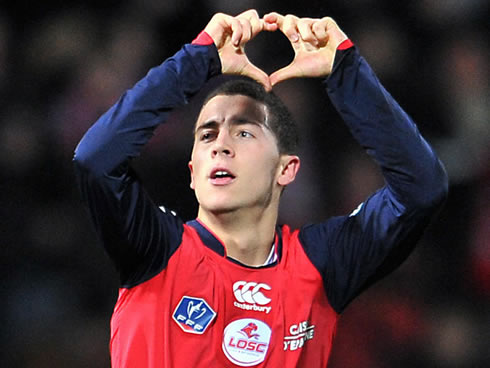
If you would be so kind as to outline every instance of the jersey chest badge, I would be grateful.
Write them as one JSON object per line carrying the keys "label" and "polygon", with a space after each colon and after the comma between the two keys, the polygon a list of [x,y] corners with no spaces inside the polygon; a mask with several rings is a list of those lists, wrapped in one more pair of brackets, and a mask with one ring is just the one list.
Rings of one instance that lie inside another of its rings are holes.
{"label": "jersey chest badge", "polygon": [[216,313],[207,303],[204,299],[186,296],[184,296],[177,306],[172,316],[174,320],[182,329],[185,332],[197,334],[203,334],[212,321],[215,317]]}
{"label": "jersey chest badge", "polygon": [[233,321],[227,325],[224,331],[222,346],[223,351],[227,358],[233,363],[240,366],[247,367],[256,365],[264,361],[269,347],[271,335],[271,328],[265,323],[257,319],[246,318]]}

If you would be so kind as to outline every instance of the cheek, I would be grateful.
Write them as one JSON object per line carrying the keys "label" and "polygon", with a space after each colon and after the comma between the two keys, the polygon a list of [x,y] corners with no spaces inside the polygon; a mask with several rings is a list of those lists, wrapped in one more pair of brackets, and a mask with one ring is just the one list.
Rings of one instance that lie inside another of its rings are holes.
{"label": "cheek", "polygon": [[250,171],[250,176],[253,181],[258,184],[261,182],[268,182],[275,181],[277,175],[279,163],[279,160],[274,157],[264,160],[263,157],[267,155],[266,153],[262,158],[257,158],[257,160],[251,160]]}

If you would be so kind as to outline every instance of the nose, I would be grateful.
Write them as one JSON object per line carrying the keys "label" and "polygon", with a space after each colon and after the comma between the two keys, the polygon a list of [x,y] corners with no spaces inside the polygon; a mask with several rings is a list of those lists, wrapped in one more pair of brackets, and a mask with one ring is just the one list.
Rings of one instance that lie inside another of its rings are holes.
{"label": "nose", "polygon": [[223,129],[219,132],[214,144],[212,151],[212,156],[215,157],[219,155],[223,155],[227,156],[234,157],[235,153],[232,143],[232,139],[227,131]]}

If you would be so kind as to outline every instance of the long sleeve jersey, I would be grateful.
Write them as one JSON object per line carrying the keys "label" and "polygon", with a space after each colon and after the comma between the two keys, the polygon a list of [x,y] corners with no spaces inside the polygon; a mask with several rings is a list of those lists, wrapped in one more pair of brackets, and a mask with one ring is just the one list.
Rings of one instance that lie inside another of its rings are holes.
{"label": "long sleeve jersey", "polygon": [[121,286],[111,322],[111,358],[113,367],[138,367],[159,368],[182,367],[297,367],[310,368],[327,366],[338,317],[352,299],[367,287],[396,268],[408,255],[447,193],[447,179],[443,167],[410,118],[383,87],[355,47],[337,51],[333,71],[325,81],[328,96],[358,142],[381,167],[386,185],[371,195],[350,215],[334,217],[323,222],[292,229],[288,225],[277,226],[275,241],[277,261],[264,267],[249,267],[227,257],[224,245],[205,225],[196,220],[186,222],[153,202],[132,170],[130,164],[150,138],[156,126],[164,122],[174,107],[184,104],[222,69],[215,45],[189,45],[159,66],[152,69],[90,128],[77,147],[74,160],[83,199],[87,204],[97,231],[106,250],[120,274]]}

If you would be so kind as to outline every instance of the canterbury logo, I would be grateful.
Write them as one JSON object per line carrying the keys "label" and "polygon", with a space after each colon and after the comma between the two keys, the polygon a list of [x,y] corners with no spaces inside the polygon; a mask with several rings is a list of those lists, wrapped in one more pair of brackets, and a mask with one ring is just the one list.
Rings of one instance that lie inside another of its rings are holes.
{"label": "canterbury logo", "polygon": [[264,283],[249,282],[243,281],[239,281],[234,283],[233,288],[234,295],[238,302],[243,303],[256,304],[261,305],[265,305],[269,303],[271,299],[265,296],[260,290],[271,290],[270,286]]}

